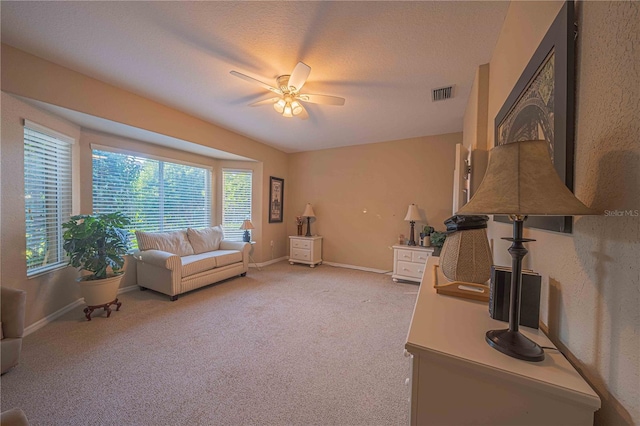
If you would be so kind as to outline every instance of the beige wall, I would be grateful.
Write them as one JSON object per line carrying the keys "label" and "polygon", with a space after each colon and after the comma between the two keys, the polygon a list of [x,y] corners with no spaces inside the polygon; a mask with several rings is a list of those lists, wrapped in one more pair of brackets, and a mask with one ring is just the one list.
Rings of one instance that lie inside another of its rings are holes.
{"label": "beige wall", "polygon": [[463,121],[463,144],[469,151],[477,149],[483,150],[487,150],[487,135],[489,87],[489,64],[484,64],[479,66],[476,72],[470,95],[467,104]]}
{"label": "beige wall", "polygon": [[469,99],[467,104],[463,121],[463,144],[470,153],[471,175],[468,187],[472,197],[481,182],[485,172],[488,158],[487,137],[489,89],[489,64],[484,64],[479,66],[476,72]]}
{"label": "beige wall", "polygon": [[312,223],[312,233],[323,236],[323,257],[324,261],[391,271],[393,255],[390,247],[397,242],[399,233],[409,237],[409,224],[403,220],[409,204],[416,203],[421,212],[424,221],[415,224],[417,229],[427,223],[440,230],[444,229],[443,221],[451,215],[455,143],[462,143],[462,133],[444,135],[292,154],[290,158],[289,179],[284,185],[290,189],[285,201],[288,206],[289,216],[286,220],[289,235],[296,235],[295,217],[302,214],[307,202],[312,204],[317,219]]}
{"label": "beige wall", "polygon": [[[541,320],[548,325],[551,338],[566,348],[565,352],[602,398],[603,407],[596,415],[596,425],[640,425],[640,269],[638,258],[640,251],[640,217],[624,215],[575,218],[573,235],[526,229],[525,237],[538,240],[530,244],[525,264],[543,276],[543,292],[541,304]],[[577,4],[579,31],[577,54],[575,193],[585,204],[601,210],[640,210],[639,189],[640,127],[640,4],[636,2],[582,2]],[[493,120],[562,5],[562,2],[512,2],[490,63],[488,130],[488,146],[494,146]],[[507,265],[511,262],[507,251],[508,243],[499,239],[512,233],[507,224],[490,222],[489,233],[495,244],[494,256],[497,264]]]}

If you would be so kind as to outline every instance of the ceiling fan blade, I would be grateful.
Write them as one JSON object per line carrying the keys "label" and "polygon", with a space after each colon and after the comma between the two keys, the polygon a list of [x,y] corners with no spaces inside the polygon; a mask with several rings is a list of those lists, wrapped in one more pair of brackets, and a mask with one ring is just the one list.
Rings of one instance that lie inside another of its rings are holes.
{"label": "ceiling fan blade", "polygon": [[272,98],[271,98],[255,102],[251,104],[248,105],[251,106],[256,106],[267,105],[271,105],[278,101],[278,100],[282,98],[278,97],[274,97]]}
{"label": "ceiling fan blade", "polygon": [[306,102],[318,104],[331,105],[341,106],[345,104],[345,99],[343,98],[333,96],[313,94],[301,94],[296,97],[301,101]]}
{"label": "ceiling fan blade", "polygon": [[282,94],[282,91],[263,82],[236,71],[230,71],[230,74],[249,82],[260,85],[262,87],[273,92],[278,94]]}
{"label": "ceiling fan blade", "polygon": [[288,83],[289,87],[292,92],[299,92],[305,83],[310,73],[311,69],[310,67],[302,62],[298,62],[291,75]]}

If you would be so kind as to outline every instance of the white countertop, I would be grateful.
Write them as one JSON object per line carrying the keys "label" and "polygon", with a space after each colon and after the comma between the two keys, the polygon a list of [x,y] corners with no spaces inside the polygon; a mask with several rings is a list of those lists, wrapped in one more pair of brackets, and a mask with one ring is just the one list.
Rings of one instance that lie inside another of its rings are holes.
{"label": "white countertop", "polygon": [[[487,303],[438,294],[433,287],[433,267],[438,264],[439,258],[429,257],[419,291],[407,340],[406,348],[409,352],[422,351],[452,358],[486,368],[491,374],[506,375],[512,380],[520,381],[543,391],[567,398],[596,409],[600,408],[601,402],[598,396],[559,351],[545,349],[545,359],[541,362],[529,362],[510,357],[494,349],[485,342],[485,331],[496,329],[508,329],[508,323],[492,319],[489,315]],[[520,332],[543,347],[556,347],[540,330],[520,326]],[[448,282],[438,267],[438,282]]]}

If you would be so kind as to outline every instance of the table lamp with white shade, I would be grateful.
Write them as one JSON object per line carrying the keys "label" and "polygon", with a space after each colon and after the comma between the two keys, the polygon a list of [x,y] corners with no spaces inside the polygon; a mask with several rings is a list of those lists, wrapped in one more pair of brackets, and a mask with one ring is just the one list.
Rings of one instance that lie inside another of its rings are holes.
{"label": "table lamp with white shade", "polygon": [[242,230],[244,230],[243,237],[243,241],[245,242],[249,242],[251,241],[251,237],[250,232],[249,230],[254,229],[254,227],[251,222],[250,220],[244,220],[240,228]]}
{"label": "table lamp with white shade", "polygon": [[523,225],[528,216],[567,216],[600,214],[579,201],[562,181],[554,168],[548,149],[548,141],[521,141],[498,146],[491,150],[486,173],[482,182],[471,200],[456,213],[462,215],[487,214],[508,215],[513,222],[513,238],[502,238],[513,243],[508,250],[512,258],[512,273],[508,329],[487,331],[485,338],[488,344],[500,352],[519,359],[536,362],[544,360],[544,352],[540,346],[523,335],[519,331],[522,259],[528,252],[523,243],[536,240],[523,238]]}

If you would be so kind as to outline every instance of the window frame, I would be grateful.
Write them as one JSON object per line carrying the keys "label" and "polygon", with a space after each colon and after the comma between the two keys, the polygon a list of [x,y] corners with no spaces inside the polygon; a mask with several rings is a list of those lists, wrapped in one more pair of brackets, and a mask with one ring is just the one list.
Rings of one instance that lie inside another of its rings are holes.
{"label": "window frame", "polygon": [[[27,119],[23,119],[23,181],[25,225],[25,267],[27,279],[31,279],[68,266],[68,259],[63,248],[64,241],[62,224],[72,216],[75,209],[76,168],[77,154],[76,149],[77,145],[76,139],[68,135],[39,124]],[[27,172],[29,166],[27,162],[27,130],[41,134],[55,140],[56,144],[60,146],[66,145],[65,150],[68,150],[68,159],[67,166],[64,170],[56,160],[45,164],[54,166],[57,178],[55,182],[56,186],[55,207],[51,211],[55,210],[55,225],[53,219],[50,224],[46,218],[43,226],[50,226],[45,231],[45,235],[49,234],[51,229],[55,229],[54,235],[46,238],[54,240],[57,261],[40,266],[30,268],[27,260],[26,253],[30,246],[27,234],[29,226],[27,216],[30,212],[29,202],[27,196]],[[65,191],[64,195],[60,191]]]}
{"label": "window frame", "polygon": [[[90,146],[92,159],[91,182],[92,182],[91,189],[92,211],[97,213],[95,203],[93,181],[94,181],[93,162],[95,151],[101,151],[154,161],[158,161],[158,181],[160,198],[164,196],[164,169],[167,163],[175,165],[191,167],[203,169],[207,172],[208,176],[205,182],[209,205],[207,211],[207,222],[206,226],[211,226],[214,218],[214,199],[213,182],[214,180],[213,167],[205,164],[185,161],[149,154],[143,152],[91,143]],[[164,230],[162,226],[164,222],[164,204],[159,203],[158,210],[159,220],[159,229],[144,230],[150,232],[169,232],[172,230]],[[131,242],[135,244],[135,238],[131,232]],[[136,230],[132,226],[130,231]],[[199,226],[202,224],[196,224],[193,226]]]}
{"label": "window frame", "polygon": [[253,211],[254,203],[253,199],[254,183],[254,170],[248,168],[230,167],[224,167],[221,169],[220,209],[221,228],[223,227],[225,235],[225,239],[232,241],[243,241],[242,236],[244,232],[238,228],[237,230],[232,230],[231,238],[229,238],[229,234],[224,227],[225,221],[225,173],[232,172],[236,172],[250,175],[250,184],[251,186],[249,192],[249,212],[248,219],[253,222]]}

